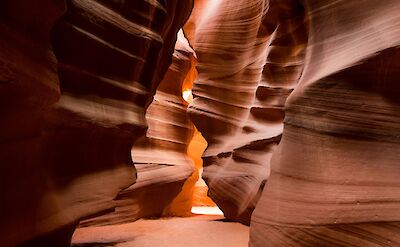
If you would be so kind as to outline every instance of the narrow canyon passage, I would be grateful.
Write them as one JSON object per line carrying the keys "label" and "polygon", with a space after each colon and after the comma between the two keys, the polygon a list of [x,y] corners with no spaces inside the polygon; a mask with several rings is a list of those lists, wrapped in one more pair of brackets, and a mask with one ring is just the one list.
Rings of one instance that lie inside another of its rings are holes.
{"label": "narrow canyon passage", "polygon": [[[195,68],[196,56],[184,35],[183,31],[179,30],[172,63],[157,89],[154,99],[147,109],[146,116],[148,127],[145,139],[135,142],[132,149],[132,158],[137,170],[137,179],[135,184],[121,192],[122,197],[116,198],[118,206],[114,213],[83,221],[75,232],[72,238],[72,246],[187,246],[189,242],[191,246],[246,246],[249,236],[249,227],[238,223],[225,221],[223,213],[207,194],[208,188],[202,177],[202,155],[207,146],[207,142],[189,119],[186,113],[187,107],[193,100],[192,90],[193,84],[197,77],[197,72]],[[136,217],[144,218],[133,222],[131,217],[134,213]],[[137,200],[125,203],[126,198]],[[182,189],[177,191],[175,183]],[[194,171],[186,172],[192,166]],[[167,111],[172,113],[167,115],[163,111]],[[139,190],[144,191],[137,195]]]}
{"label": "narrow canyon passage", "polygon": [[184,247],[287,247],[399,247],[400,240],[400,0],[1,0],[0,5],[0,170],[0,247]]}

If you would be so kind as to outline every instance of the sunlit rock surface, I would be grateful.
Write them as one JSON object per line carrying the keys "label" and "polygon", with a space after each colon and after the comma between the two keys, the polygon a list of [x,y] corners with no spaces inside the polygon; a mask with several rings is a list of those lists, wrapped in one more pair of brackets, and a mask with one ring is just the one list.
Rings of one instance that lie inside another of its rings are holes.
{"label": "sunlit rock surface", "polygon": [[[69,238],[80,219],[113,210],[117,204],[114,200],[119,191],[135,183],[135,172],[130,153],[134,141],[144,135],[146,129],[145,110],[170,64],[178,30],[183,26],[191,11],[192,1],[155,1],[141,0],[129,1],[75,0],[69,1],[66,8],[64,1],[33,1],[13,0],[0,2],[0,98],[1,104],[0,143],[1,181],[3,193],[0,246],[15,246],[23,242],[22,246],[69,246]],[[54,23],[66,9],[66,14],[57,23],[52,31],[51,42],[55,55],[50,51],[49,34]]]}
{"label": "sunlit rock surface", "polygon": [[296,84],[303,68],[304,52],[307,39],[302,6],[293,1],[283,1],[270,3],[261,0],[247,1],[197,1],[192,14],[184,28],[198,56],[198,77],[193,88],[194,100],[190,106],[189,112],[194,123],[208,142],[208,146],[203,156],[205,166],[203,176],[209,187],[209,194],[222,210],[227,218],[249,224],[251,214],[269,175],[269,161],[272,153],[280,139],[283,128],[283,107],[286,99]]}
{"label": "sunlit rock surface", "polygon": [[310,24],[305,68],[300,83],[288,100],[286,107],[285,125],[282,140],[272,159],[272,169],[270,177],[252,218],[251,227],[250,246],[400,246],[400,179],[400,152],[400,87],[398,82],[400,75],[400,46],[400,2],[396,0],[379,1],[375,0],[345,1],[322,0],[318,1],[303,1]]}
{"label": "sunlit rock surface", "polygon": [[[159,86],[152,102],[147,109],[146,114],[148,129],[146,135],[136,141],[132,149],[132,158],[137,170],[137,180],[135,184],[120,192],[114,201],[117,206],[115,212],[81,222],[81,226],[115,224],[125,222],[130,222],[143,217],[158,217],[164,214],[172,201],[182,189],[185,182],[194,171],[193,161],[187,154],[187,148],[193,134],[193,126],[188,117],[186,111],[188,103],[182,97],[182,89],[186,79],[191,76],[191,71],[195,69],[195,56],[181,31],[173,55],[172,63]],[[190,207],[186,210],[190,212]]]}

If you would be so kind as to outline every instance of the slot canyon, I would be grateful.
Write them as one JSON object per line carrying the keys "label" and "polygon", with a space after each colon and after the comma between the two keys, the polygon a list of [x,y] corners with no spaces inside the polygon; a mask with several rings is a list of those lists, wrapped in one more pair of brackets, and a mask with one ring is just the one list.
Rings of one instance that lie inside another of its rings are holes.
{"label": "slot canyon", "polygon": [[398,247],[400,241],[400,0],[1,0],[0,5],[0,182],[1,187],[0,247],[275,247],[380,247]]}

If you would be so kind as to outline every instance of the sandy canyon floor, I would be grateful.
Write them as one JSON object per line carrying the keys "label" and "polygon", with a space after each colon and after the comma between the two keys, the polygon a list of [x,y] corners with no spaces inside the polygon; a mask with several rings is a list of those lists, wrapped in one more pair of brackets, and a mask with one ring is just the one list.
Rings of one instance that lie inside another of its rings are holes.
{"label": "sandy canyon floor", "polygon": [[225,222],[223,216],[209,215],[196,215],[192,217],[180,218],[142,219],[132,223],[110,226],[78,228],[74,234],[72,242],[72,246],[77,247],[107,247],[111,246],[124,247],[185,247],[189,246],[194,247],[244,247],[248,245],[249,228],[239,223]]}

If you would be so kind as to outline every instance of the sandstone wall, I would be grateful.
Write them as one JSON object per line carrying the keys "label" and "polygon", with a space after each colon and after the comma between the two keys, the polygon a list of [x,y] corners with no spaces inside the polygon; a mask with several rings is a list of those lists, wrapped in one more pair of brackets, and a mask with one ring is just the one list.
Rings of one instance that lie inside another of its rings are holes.
{"label": "sandstone wall", "polygon": [[[81,226],[114,224],[133,221],[143,217],[159,217],[168,213],[168,209],[174,199],[181,191],[184,184],[194,171],[193,161],[187,154],[187,148],[193,134],[193,125],[189,119],[186,112],[188,104],[182,97],[182,89],[186,80],[193,80],[192,72],[195,68],[196,59],[193,51],[181,31],[175,46],[172,62],[158,87],[153,100],[147,109],[146,116],[148,127],[147,133],[135,142],[132,149],[132,158],[137,170],[137,179],[136,183],[120,192],[114,200],[117,206],[115,212],[81,222]],[[191,206],[190,201],[191,193],[185,196],[188,202],[180,202],[189,204],[188,208],[181,208],[181,212],[175,212],[176,214],[190,212]]]}
{"label": "sandstone wall", "polygon": [[0,246],[13,246],[55,229],[70,222],[63,222],[59,224],[53,224],[48,221],[42,222],[50,216],[45,211],[48,204],[55,204],[51,197],[46,199],[52,189],[47,180],[47,169],[43,166],[42,153],[42,138],[45,120],[44,116],[58,99],[60,94],[56,60],[54,55],[50,48],[49,39],[50,31],[53,25],[66,9],[65,3],[61,1],[56,2],[44,0],[36,1],[11,0],[13,1],[0,1],[0,144],[0,158],[1,176],[0,181],[2,194],[0,224]]}
{"label": "sandstone wall", "polygon": [[363,1],[307,1],[303,1],[310,24],[304,71],[299,85],[288,99],[283,136],[278,148],[273,154],[271,175],[252,218],[251,227],[250,246],[400,246],[399,210],[400,186],[398,176],[400,172],[399,140],[400,122],[399,88],[398,80],[400,73],[400,52],[398,48],[400,41],[400,3],[396,1]]}
{"label": "sandstone wall", "polygon": [[294,88],[301,74],[307,37],[306,22],[302,6],[294,1],[266,1],[262,0],[244,1],[203,1],[196,2],[193,12],[185,27],[190,41],[194,48],[198,57],[198,78],[193,87],[194,99],[190,106],[189,112],[193,121],[208,142],[208,146],[203,156],[205,166],[203,176],[210,188],[209,194],[222,210],[227,218],[249,224],[252,212],[269,175],[269,161],[272,153],[279,141],[283,130],[284,105],[286,98]]}
{"label": "sandstone wall", "polygon": [[[150,103],[154,93],[170,64],[177,33],[191,12],[192,1],[115,1],[73,0],[68,2],[47,0],[33,1],[14,0],[0,2],[1,32],[0,66],[1,118],[0,134],[1,144],[0,156],[2,171],[1,180],[5,201],[2,205],[1,233],[0,246],[69,246],[69,238],[79,220],[114,210],[116,203],[114,199],[120,191],[134,183],[136,176],[130,153],[134,141],[144,135],[146,130],[145,110]],[[55,57],[50,48],[49,35],[54,23],[66,11],[65,15],[59,20],[52,31],[51,42]]]}

